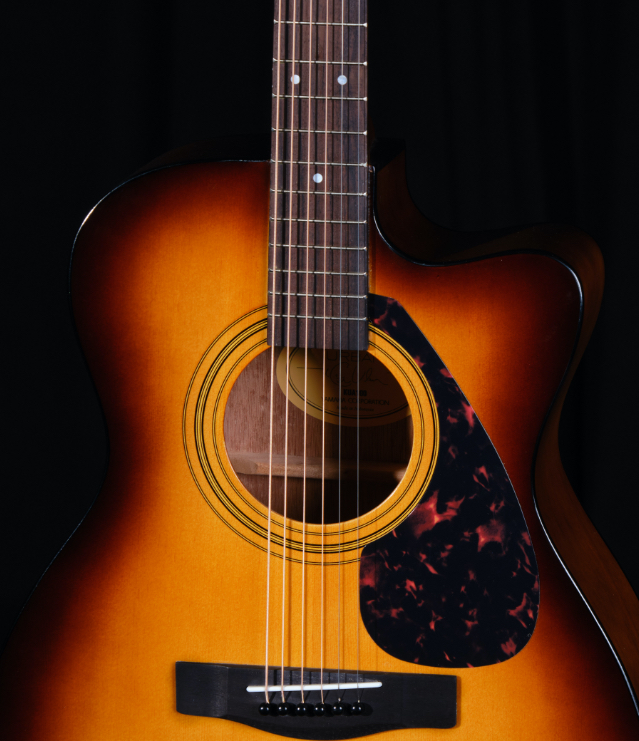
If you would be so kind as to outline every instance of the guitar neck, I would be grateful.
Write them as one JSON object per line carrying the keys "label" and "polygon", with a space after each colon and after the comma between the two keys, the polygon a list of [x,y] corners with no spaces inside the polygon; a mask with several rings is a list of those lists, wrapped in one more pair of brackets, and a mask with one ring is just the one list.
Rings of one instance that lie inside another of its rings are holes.
{"label": "guitar neck", "polygon": [[361,350],[367,347],[368,186],[367,145],[367,0],[275,0],[269,262],[269,343],[277,346]]}

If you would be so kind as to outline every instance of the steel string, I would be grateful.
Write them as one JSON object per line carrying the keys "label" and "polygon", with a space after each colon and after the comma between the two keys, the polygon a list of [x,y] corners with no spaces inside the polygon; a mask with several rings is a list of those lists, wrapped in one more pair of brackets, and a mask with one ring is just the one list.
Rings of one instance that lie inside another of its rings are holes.
{"label": "steel string", "polygon": [[[305,628],[305,583],[306,565],[305,561],[306,529],[306,484],[307,448],[307,415],[309,322],[310,240],[310,192],[311,144],[312,78],[311,65],[308,63],[308,92],[307,127],[308,131],[307,144],[306,229],[306,263],[305,332],[304,355],[304,418],[303,441],[302,528],[302,552],[301,567],[302,571],[301,616],[300,692],[301,696],[301,703],[305,702],[304,686]],[[313,58],[313,2],[310,0],[309,15],[309,60]]]}
{"label": "steel string", "polygon": [[[328,223],[328,174],[329,170],[327,164],[324,179],[324,215],[323,234],[324,238],[323,283],[324,291],[323,310],[322,389],[322,433],[321,508],[320,579],[321,583],[320,606],[320,689],[321,702],[325,704],[324,685],[324,667],[325,617],[324,613],[325,595],[325,562],[324,558],[325,532],[325,469],[326,447],[326,379],[327,309],[328,251],[327,237]],[[325,71],[324,140],[324,161],[328,163],[328,91],[330,63],[328,58],[330,21],[329,16],[330,0],[326,0],[325,39],[325,54],[326,58]],[[332,190],[332,176],[331,178],[331,192]]]}
{"label": "steel string", "polygon": [[276,127],[274,160],[275,164],[274,191],[273,245],[272,250],[273,259],[272,302],[272,317],[270,373],[269,449],[268,488],[267,562],[266,593],[265,659],[265,673],[264,682],[266,703],[269,702],[268,686],[269,652],[271,557],[272,507],[273,453],[274,395],[275,363],[275,336],[277,244],[277,223],[279,190],[278,186],[279,174],[280,99],[281,59],[282,0],[278,0],[277,37],[277,61],[276,106]]}
{"label": "steel string", "polygon": [[291,104],[289,189],[288,268],[289,272],[287,283],[288,294],[287,303],[286,360],[285,425],[284,446],[284,477],[283,500],[282,600],[281,625],[281,693],[282,703],[286,702],[284,689],[285,683],[284,673],[285,669],[286,601],[286,545],[288,478],[288,449],[290,366],[292,299],[293,293],[291,289],[292,277],[291,267],[292,263],[293,222],[292,211],[294,160],[295,99],[295,85],[294,81],[296,48],[295,47],[297,20],[297,0],[293,0],[293,11],[291,55],[292,65],[290,106]]}
{"label": "steel string", "polygon": [[[338,701],[342,700],[340,684],[341,676],[341,659],[342,643],[341,639],[342,623],[342,567],[341,544],[342,484],[341,470],[342,448],[342,368],[343,308],[344,295],[343,286],[344,251],[340,251],[340,261],[339,336],[339,350],[338,373],[339,382],[338,391],[338,511],[337,515],[338,539],[338,593],[337,638],[337,671]],[[340,85],[340,166],[340,246],[343,246],[344,234],[344,99],[345,85]],[[344,7],[345,0],[341,2],[341,56],[340,75],[344,75],[344,52],[345,30]]]}
{"label": "steel string", "polygon": [[[360,359],[361,349],[357,346],[356,416],[356,540],[357,566],[355,570],[356,578],[356,596],[359,592],[359,540],[360,518],[360,406],[361,402],[360,391]],[[357,700],[361,702],[361,695],[359,687],[360,679],[360,633],[358,600],[355,600],[356,612],[355,616],[356,626],[356,666]],[[361,18],[361,1],[358,5],[358,26],[357,61],[361,63],[361,35],[362,31]],[[360,239],[360,198],[357,197],[357,246],[361,248]],[[361,78],[362,72],[358,64],[356,68],[358,77],[357,86],[357,98],[361,101]],[[361,106],[358,100],[358,108],[357,127],[358,131],[362,131],[361,112]],[[357,192],[361,194],[360,170],[363,168],[357,167]],[[358,334],[359,336],[360,312],[360,300],[357,300],[358,314]],[[358,165],[360,158],[360,144],[358,139]],[[361,295],[358,290],[356,295]],[[360,271],[358,262],[358,273]]]}

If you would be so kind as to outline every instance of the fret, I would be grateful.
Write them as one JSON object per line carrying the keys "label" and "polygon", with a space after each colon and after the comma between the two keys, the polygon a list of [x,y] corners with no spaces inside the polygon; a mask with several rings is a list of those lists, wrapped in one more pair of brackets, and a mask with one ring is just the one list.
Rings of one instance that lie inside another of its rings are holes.
{"label": "fret", "polygon": [[358,100],[342,96],[324,95],[323,90],[321,95],[304,96],[272,93],[273,107],[279,116],[279,122],[273,121],[271,129],[276,132],[285,128],[294,130],[305,129],[322,129],[325,125],[328,130],[320,133],[327,136],[329,130],[341,133],[348,131],[361,132],[367,122],[366,116],[367,100],[363,99]]}
{"label": "fret", "polygon": [[[319,244],[288,244],[288,242],[278,242],[274,245],[278,249],[313,250],[338,250],[342,252],[364,252],[369,248],[365,246],[357,247],[353,245]],[[273,242],[269,242],[269,247],[274,247]]]}
{"label": "fret", "polygon": [[269,313],[267,316],[277,318],[291,318],[298,319],[321,320],[341,321],[345,320],[354,321],[367,321],[367,317],[363,316],[359,317],[353,317],[345,316],[331,317],[311,315],[293,315],[273,313],[273,314]]}
{"label": "fret", "polygon": [[275,248],[275,256],[273,260],[273,249],[271,252],[270,269],[279,272],[291,269],[301,275],[307,272],[318,275],[330,275],[333,271],[343,276],[346,272],[357,273],[362,273],[367,270],[368,261],[366,251],[359,248],[348,250],[330,248],[297,247],[282,245]]}
{"label": "fret", "polygon": [[275,217],[271,216],[270,221],[279,221],[284,222],[291,221],[299,223],[304,223],[309,222],[309,223],[332,224],[367,224],[368,220],[362,220],[358,221],[354,220],[335,220],[325,219],[301,218],[287,216],[281,217]]}
{"label": "fret", "polygon": [[[291,132],[279,134],[272,132],[272,139],[273,145],[277,144],[281,157],[286,157],[286,164],[313,165],[323,165],[358,164],[366,166],[367,156],[367,139],[363,137],[329,135],[325,137],[292,133]],[[285,160],[279,159],[280,164]],[[316,180],[312,183],[319,185]],[[279,141],[275,142],[276,137]]]}
{"label": "fret", "polygon": [[356,272],[322,271],[294,270],[278,268],[270,268],[269,266],[268,272],[284,273],[289,274],[289,273],[318,276],[332,275],[345,276],[355,276],[359,277],[368,275],[368,272]]}
{"label": "fret", "polygon": [[284,94],[277,95],[276,93],[272,93],[272,97],[282,99],[290,99],[305,100],[309,99],[316,100],[327,100],[352,101],[367,102],[367,97],[356,97],[334,96],[312,96],[297,94],[292,95]]}
{"label": "fret", "polygon": [[[366,243],[366,238],[368,222],[346,223],[350,214],[337,212],[330,220],[307,218],[302,214],[298,217],[279,216],[270,220],[270,241],[278,243],[295,244],[300,242],[305,245],[316,246],[326,244],[330,246],[331,242],[337,241],[339,246],[358,246]],[[355,213],[349,220],[357,222]],[[310,239],[306,238],[308,233]]]}
{"label": "fret", "polygon": [[[290,286],[279,286],[272,290],[268,297],[269,303],[269,310],[279,311],[286,310],[289,305],[293,311],[298,304],[303,304],[304,301],[315,302],[316,306],[326,306],[326,313],[335,313],[335,310],[352,315],[348,309],[354,308],[356,303],[367,299],[357,298],[347,298],[344,294],[365,294],[367,288],[366,283],[350,285],[351,279],[338,283],[329,278],[318,281],[298,281],[292,280]],[[298,297],[297,292],[320,293],[320,298],[313,298],[309,296],[304,300],[304,295]],[[328,298],[329,293],[339,294],[338,298]],[[308,285],[296,285],[299,283],[308,283]],[[341,303],[341,308],[337,305]]]}
{"label": "fret", "polygon": [[[290,337],[286,338],[285,325],[289,322],[279,317],[269,318],[269,330],[273,335],[281,340],[279,346],[285,346],[294,347],[298,346],[311,348],[335,350],[339,349],[350,350],[358,348],[368,341],[368,322],[335,324],[335,321],[311,321],[309,325],[301,320],[292,321],[295,328],[291,327]],[[299,337],[296,332],[299,324]]]}
{"label": "fret", "polygon": [[[290,249],[313,250],[336,250],[350,252],[367,251],[368,247],[351,247],[328,245],[299,245],[277,244],[276,247],[285,249],[292,248]],[[270,242],[269,247],[273,246]]]}
{"label": "fret", "polygon": [[313,209],[313,203],[291,204],[282,196],[279,202],[272,207],[278,210],[277,216],[272,212],[270,216],[269,243],[285,246],[293,245],[305,248],[310,247],[324,248],[339,247],[365,247],[368,242],[368,222],[363,219],[369,214],[361,208],[347,208],[346,198],[344,204],[333,204],[334,208],[324,208],[325,203],[319,202],[322,208]]}
{"label": "fret", "polygon": [[[292,242],[301,241],[305,243],[309,241],[303,235],[306,231],[305,227],[309,227],[308,231],[322,239],[324,234],[343,235],[352,235],[353,239],[357,239],[357,235],[363,237],[366,233],[365,229],[368,225],[368,221],[357,224],[349,224],[344,221],[330,221],[306,219],[279,217],[270,221],[271,230],[277,229],[279,235],[272,240],[276,242]],[[340,240],[343,247],[355,247],[350,238],[348,241]],[[314,237],[310,242],[311,246],[317,244]],[[330,243],[329,239],[325,240]]]}
{"label": "fret", "polygon": [[[271,226],[276,226],[280,232],[283,227],[293,227],[298,228],[306,224],[313,227],[316,230],[323,225],[333,230],[337,226],[344,226],[350,228],[353,234],[357,234],[360,227],[368,224],[367,220],[358,219],[356,214],[349,215],[346,208],[343,209],[338,209],[338,213],[308,215],[304,213],[294,214],[284,213],[272,214],[270,217]],[[289,204],[278,204],[281,206],[285,206]],[[303,207],[307,204],[297,204]],[[290,237],[285,241],[291,241]]]}
{"label": "fret", "polygon": [[283,23],[281,24],[302,25],[308,25],[320,27],[332,26],[353,27],[367,27],[367,23],[362,24],[360,23],[349,23],[318,21],[300,21],[282,20],[274,19],[274,24]]}
{"label": "fret", "polygon": [[367,61],[362,62],[348,61],[319,60],[297,59],[281,59],[273,58],[273,62],[280,64],[284,63],[303,64],[312,64],[327,65],[331,64],[340,65],[348,65],[367,66]]}
{"label": "fret", "polygon": [[295,224],[302,224],[308,221],[315,228],[322,223],[333,227],[335,223],[366,224],[368,215],[368,202],[361,196],[334,195],[316,198],[324,193],[291,193],[287,191],[281,191],[277,203],[273,203],[270,218],[279,221],[286,221],[293,219]]}
{"label": "fret", "polygon": [[[307,99],[310,87],[311,92],[318,92],[322,95],[311,96],[321,100],[327,99],[342,100],[349,100],[366,99],[367,85],[367,70],[332,70],[320,69],[316,70],[302,69],[296,69],[296,65],[292,63],[283,66],[276,72],[280,79],[280,97],[292,97],[296,99]],[[277,88],[273,80],[272,89],[273,97],[278,97],[274,94]],[[348,97],[347,90],[353,94],[357,93],[357,97]],[[343,84],[338,81],[341,76],[346,78]],[[295,75],[295,81],[290,79]]]}
{"label": "fret", "polygon": [[269,295],[285,296],[293,296],[311,298],[316,298],[359,299],[366,299],[368,295],[352,295],[330,294],[320,294],[298,293],[278,292],[268,291]]}
{"label": "fret", "polygon": [[[356,295],[354,291],[358,291],[361,287],[355,285],[350,293],[344,292],[337,293],[337,288],[327,286],[323,289],[319,287],[310,285],[306,288],[298,286],[292,286],[269,292],[269,301],[275,298],[275,311],[287,310],[288,303],[299,305],[313,302],[317,305],[327,305],[325,311],[332,313],[339,312],[350,313],[344,310],[349,306],[353,308],[355,302],[360,302],[367,299],[367,295],[362,292]],[[273,304],[269,304],[269,309],[273,309]],[[345,301],[351,304],[341,304]],[[306,299],[306,302],[299,299]],[[363,286],[364,291],[367,286]]]}
{"label": "fret", "polygon": [[297,162],[297,167],[291,167],[290,163],[279,163],[276,168],[273,162],[273,169],[278,171],[278,183],[272,182],[272,186],[284,191],[297,190],[307,184],[314,174],[322,174],[323,180],[331,191],[352,192],[358,191],[364,186],[367,179],[368,171],[366,165],[360,166],[350,163],[323,163],[317,165],[311,162],[309,174],[309,164],[305,161]]}
{"label": "fret", "polygon": [[[310,107],[308,96],[288,95],[272,93],[274,105],[280,107],[280,115],[284,117],[279,128],[305,129],[310,128],[314,129],[321,128],[325,125],[330,129],[340,132],[350,130],[359,132],[366,123],[366,114],[367,100],[357,100],[339,96],[331,96],[319,95],[310,97]],[[272,126],[273,129],[278,130],[278,126]]]}
{"label": "fret", "polygon": [[367,33],[365,29],[344,27],[340,29],[331,26],[319,25],[309,33],[306,29],[298,28],[297,24],[288,26],[279,24],[275,26],[277,39],[274,39],[272,55],[276,64],[289,60],[293,63],[300,61],[315,62],[315,69],[318,65],[334,63],[356,63],[365,68],[367,41]]}
{"label": "fret", "polygon": [[[313,161],[309,162],[305,160],[298,161],[296,160],[279,160],[279,164],[319,165],[320,166],[347,167],[368,167],[368,163],[358,163],[336,162],[321,162]],[[272,163],[275,163],[275,160],[271,160]]]}
{"label": "fret", "polygon": [[[269,238],[269,247],[279,251],[284,250],[290,250],[311,251],[311,254],[320,255],[326,250],[336,250],[340,252],[365,252],[367,248],[365,243],[357,245],[353,244],[345,244],[333,245],[323,242],[319,244],[301,244],[290,242],[287,238],[274,240]],[[271,233],[275,224],[271,222]]]}
{"label": "fret", "polygon": [[[297,196],[326,196],[320,200],[334,201],[338,199],[341,201],[345,198],[352,199],[359,199],[361,201],[366,198],[366,193],[359,191],[315,190],[297,190],[289,188],[278,188],[277,191],[271,187],[271,193],[279,193],[290,198],[292,197],[295,203],[304,203],[304,199]],[[322,203],[317,204],[318,207],[324,204]],[[359,203],[363,206],[367,204]]]}
{"label": "fret", "polygon": [[288,128],[278,129],[272,128],[272,132],[303,133],[337,135],[345,134],[346,135],[367,136],[368,132],[342,131],[332,130],[326,131],[322,130],[294,129],[286,129]]}
{"label": "fret", "polygon": [[332,315],[331,318],[348,317],[363,319],[367,314],[361,308],[362,303],[366,303],[366,297],[354,299],[341,296],[336,300],[322,295],[317,299],[303,295],[299,298],[293,294],[278,294],[268,299],[279,299],[276,306],[269,306],[269,315],[279,315],[287,313],[310,312],[312,304],[325,315]]}
{"label": "fret", "polygon": [[[365,257],[365,250],[359,249],[360,246],[366,246],[367,242],[363,237],[366,236],[366,232],[362,229],[361,239],[347,239],[348,234],[336,234],[334,240],[335,244],[330,244],[329,239],[323,240],[324,234],[317,235],[318,237],[317,243],[312,243],[308,245],[298,245],[298,241],[307,241],[300,239],[295,239],[296,236],[300,237],[301,235],[293,235],[292,243],[289,247],[288,240],[288,235],[284,235],[284,240],[279,228],[280,234],[277,235],[277,239],[273,239],[274,236],[272,232],[269,239],[270,244],[276,241],[278,246],[275,249],[292,249],[305,250],[310,249],[314,250],[312,254],[318,256],[327,250],[336,250],[345,257],[347,255],[355,256],[359,254]],[[269,260],[269,264],[273,263],[272,254]],[[348,247],[353,249],[344,249]]]}
{"label": "fret", "polygon": [[[305,311],[313,305],[317,308],[321,307],[325,313],[336,314],[340,313],[353,316],[353,309],[357,310],[357,304],[367,299],[366,293],[367,285],[356,285],[349,287],[345,280],[341,286],[337,284],[315,286],[312,282],[307,286],[290,285],[290,294],[287,287],[269,292],[269,311],[298,311],[303,306]],[[306,289],[310,293],[305,293]]]}
{"label": "fret", "polygon": [[316,196],[336,196],[359,197],[367,197],[367,192],[339,192],[317,191],[290,190],[282,189],[276,191],[272,187],[269,191],[274,192],[288,194],[300,194]]}
{"label": "fret", "polygon": [[[330,280],[320,281],[318,286],[314,281],[310,281],[308,285],[297,285],[293,279],[290,286],[279,286],[268,295],[269,311],[297,311],[298,307],[307,303],[325,307],[326,314],[340,312],[344,314],[354,315],[350,309],[357,308],[356,304],[367,299],[355,298],[346,298],[345,294],[364,294],[367,290],[366,284],[349,286],[349,281],[344,280],[341,284]],[[297,296],[298,291],[303,292],[307,291],[321,294],[320,298]],[[338,298],[328,298],[329,293],[339,294]]]}

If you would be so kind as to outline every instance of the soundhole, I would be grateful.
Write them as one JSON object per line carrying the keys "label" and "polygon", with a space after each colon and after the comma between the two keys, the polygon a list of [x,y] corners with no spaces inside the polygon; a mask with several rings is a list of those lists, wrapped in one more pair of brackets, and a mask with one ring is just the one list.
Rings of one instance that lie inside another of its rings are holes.
{"label": "soundhole", "polygon": [[[327,524],[354,519],[377,507],[390,495],[401,481],[410,458],[412,443],[412,422],[404,392],[387,367],[369,353],[328,351],[325,365],[320,351],[292,350],[287,368],[285,351],[276,350],[276,377],[271,384],[271,352],[269,347],[246,366],[237,379],[228,398],[224,419],[225,445],[235,473],[248,491],[264,505],[268,505],[269,487],[269,457],[272,461],[272,510],[284,516],[285,471],[286,475],[286,518],[311,523],[322,523],[322,497],[324,501],[323,521]],[[272,457],[269,452],[272,384],[274,390],[273,401]],[[285,390],[288,384],[289,391],[287,435]],[[322,422],[322,395],[325,409]],[[289,452],[285,459],[285,440]],[[306,404],[303,398],[306,385]]]}

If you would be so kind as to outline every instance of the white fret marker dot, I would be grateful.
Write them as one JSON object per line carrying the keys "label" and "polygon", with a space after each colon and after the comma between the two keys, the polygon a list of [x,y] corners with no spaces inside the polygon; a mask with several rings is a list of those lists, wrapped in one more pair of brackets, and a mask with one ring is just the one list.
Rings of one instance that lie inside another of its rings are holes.
{"label": "white fret marker dot", "polygon": [[347,83],[347,79],[346,76],[342,75],[340,75],[337,79],[338,83],[343,86],[344,85]]}
{"label": "white fret marker dot", "polygon": [[320,183],[323,181],[323,177],[321,174],[317,173],[313,175],[313,179],[315,183]]}
{"label": "white fret marker dot", "polygon": [[300,76],[296,74],[290,78],[294,85],[298,84],[300,81]]}

